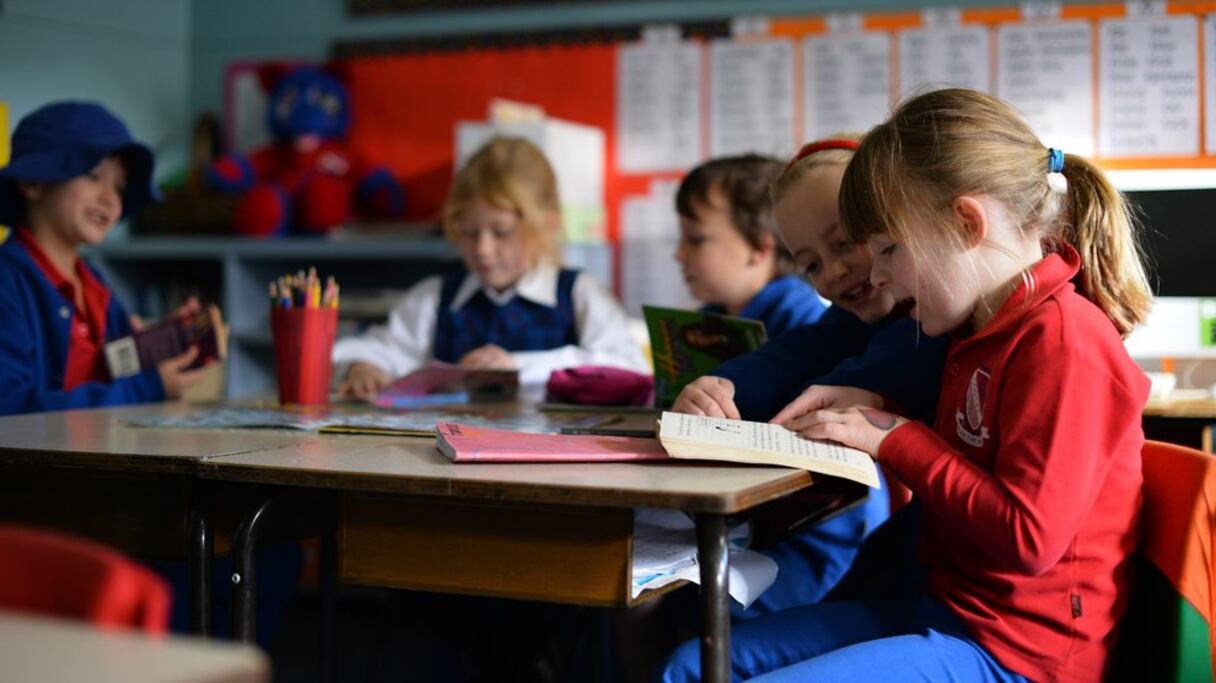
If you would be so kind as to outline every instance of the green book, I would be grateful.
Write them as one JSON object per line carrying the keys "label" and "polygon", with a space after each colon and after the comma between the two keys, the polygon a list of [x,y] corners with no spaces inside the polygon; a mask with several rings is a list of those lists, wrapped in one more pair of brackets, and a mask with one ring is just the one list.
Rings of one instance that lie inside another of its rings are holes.
{"label": "green book", "polygon": [[660,407],[670,407],[685,385],[712,370],[725,361],[756,349],[766,340],[765,328],[761,321],[689,310],[642,306],[649,334],[654,368],[656,405]]}

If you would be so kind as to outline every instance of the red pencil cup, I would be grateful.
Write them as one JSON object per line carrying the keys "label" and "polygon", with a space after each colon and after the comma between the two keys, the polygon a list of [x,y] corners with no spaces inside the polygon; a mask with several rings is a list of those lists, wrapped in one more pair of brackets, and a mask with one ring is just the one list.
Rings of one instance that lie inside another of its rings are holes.
{"label": "red pencil cup", "polygon": [[327,404],[332,372],[331,352],[335,340],[338,312],[335,308],[271,308],[271,321],[280,400],[281,404]]}

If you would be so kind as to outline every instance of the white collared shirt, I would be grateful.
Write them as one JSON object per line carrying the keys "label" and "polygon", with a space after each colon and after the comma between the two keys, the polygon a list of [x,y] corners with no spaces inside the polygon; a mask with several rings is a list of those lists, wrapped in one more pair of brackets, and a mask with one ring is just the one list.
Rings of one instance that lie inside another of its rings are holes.
{"label": "white collared shirt", "polygon": [[[542,351],[511,352],[523,384],[545,383],[553,370],[584,365],[605,365],[647,373],[648,368],[640,350],[631,337],[627,317],[615,298],[586,273],[579,272],[574,282],[572,297],[579,343]],[[416,284],[391,311],[386,325],[373,326],[361,335],[338,340],[333,352],[336,379],[342,379],[349,363],[360,361],[376,365],[394,377],[405,375],[433,360],[433,344],[443,277],[433,276]],[[459,310],[479,289],[496,305],[506,304],[515,295],[549,307],[557,305],[558,268],[548,265],[541,265],[529,271],[510,289],[500,292],[484,286],[475,273],[467,274],[453,297],[449,310]]]}

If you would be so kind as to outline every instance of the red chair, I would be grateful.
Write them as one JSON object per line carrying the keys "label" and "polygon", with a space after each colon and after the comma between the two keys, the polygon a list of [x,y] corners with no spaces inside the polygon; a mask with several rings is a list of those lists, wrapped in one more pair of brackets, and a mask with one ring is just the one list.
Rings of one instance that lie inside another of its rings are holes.
{"label": "red chair", "polygon": [[159,576],[104,545],[54,532],[11,525],[0,525],[0,608],[82,620],[104,628],[130,628],[158,634],[167,631],[172,591]]}
{"label": "red chair", "polygon": [[1216,456],[1193,449],[1163,442],[1146,441],[1143,450],[1144,499],[1142,512],[1141,537],[1136,560],[1136,580],[1110,678],[1113,682],[1150,680],[1177,683],[1212,681],[1216,660],[1216,630],[1212,629],[1216,610]]}

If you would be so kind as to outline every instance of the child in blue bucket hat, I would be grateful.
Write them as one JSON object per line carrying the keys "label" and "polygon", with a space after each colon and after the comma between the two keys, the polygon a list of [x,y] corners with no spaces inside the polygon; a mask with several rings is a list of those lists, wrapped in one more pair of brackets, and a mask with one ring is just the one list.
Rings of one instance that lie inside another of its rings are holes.
{"label": "child in blue bucket hat", "polygon": [[118,221],[160,196],[152,184],[153,152],[133,139],[124,124],[102,106],[87,102],[65,101],[45,105],[23,118],[12,135],[10,164],[0,170],[0,224],[13,227],[12,235],[0,246],[0,388],[0,415],[154,401],[178,396],[201,378],[202,369],[187,370],[197,354],[197,348],[134,376],[111,381],[104,357],[104,343],[132,333],[131,318],[95,269],[78,254],[79,246],[99,243]]}

